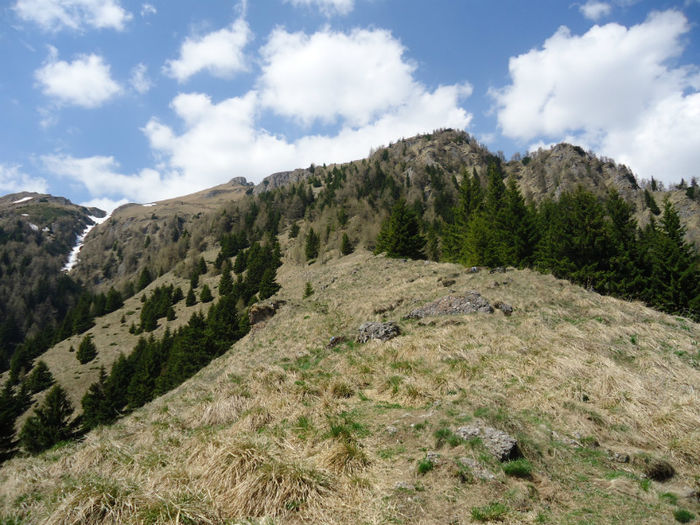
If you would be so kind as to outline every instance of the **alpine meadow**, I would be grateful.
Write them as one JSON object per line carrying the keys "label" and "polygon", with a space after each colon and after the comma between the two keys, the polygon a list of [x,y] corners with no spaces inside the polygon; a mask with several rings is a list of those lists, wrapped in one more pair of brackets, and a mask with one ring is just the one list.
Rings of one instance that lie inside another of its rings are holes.
{"label": "alpine meadow", "polygon": [[540,4],[375,0],[278,0],[190,6],[113,0],[13,0],[0,10],[0,63],[9,74],[0,84],[5,133],[0,146],[0,525],[218,524],[700,524],[700,158],[698,1],[634,2],[591,0],[571,5],[545,0]]}

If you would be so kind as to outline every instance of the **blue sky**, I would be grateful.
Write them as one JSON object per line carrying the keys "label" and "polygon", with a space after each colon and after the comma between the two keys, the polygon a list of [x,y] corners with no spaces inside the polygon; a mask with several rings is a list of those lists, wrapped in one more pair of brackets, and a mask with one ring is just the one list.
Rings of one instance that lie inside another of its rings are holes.
{"label": "blue sky", "polygon": [[242,176],[257,182],[274,171],[363,158],[371,148],[443,126],[467,130],[492,150],[510,155],[567,140],[628,165],[641,178],[654,177],[671,184],[700,174],[700,0],[536,0],[251,0],[247,1],[8,0],[0,10],[0,194],[26,190],[47,192],[109,209],[122,202],[148,202],[193,192]]}

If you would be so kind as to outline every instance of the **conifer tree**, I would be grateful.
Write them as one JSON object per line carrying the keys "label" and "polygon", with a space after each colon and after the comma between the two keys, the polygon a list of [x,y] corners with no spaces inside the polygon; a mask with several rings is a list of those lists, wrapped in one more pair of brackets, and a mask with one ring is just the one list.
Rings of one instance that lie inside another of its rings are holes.
{"label": "conifer tree", "polygon": [[319,253],[320,243],[320,238],[316,233],[313,228],[310,228],[308,233],[307,233],[305,245],[305,252],[306,260],[309,261],[317,258]]}
{"label": "conifer tree", "polygon": [[442,254],[445,259],[452,262],[466,262],[466,246],[468,230],[470,221],[476,212],[481,208],[483,201],[483,192],[478,175],[474,169],[471,177],[465,169],[459,189],[458,202],[453,212],[454,223],[447,226],[443,240]]}
{"label": "conifer tree", "polygon": [[190,287],[187,294],[185,302],[186,306],[192,306],[196,304],[197,302],[196,297],[194,291],[192,287]]}
{"label": "conifer tree", "polygon": [[390,257],[404,257],[416,259],[424,258],[422,251],[426,241],[420,233],[420,226],[414,211],[406,206],[405,200],[401,199],[393,207],[390,215],[383,223],[376,244],[375,253],[385,252]]}
{"label": "conifer tree", "polygon": [[76,356],[78,360],[81,364],[85,364],[93,360],[97,355],[97,349],[93,341],[92,334],[87,334],[82,339],[77,352]]}
{"label": "conifer tree", "polygon": [[206,303],[212,301],[213,297],[210,289],[208,285],[206,283],[202,288],[200,295],[200,299],[202,303]]}
{"label": "conifer tree", "polygon": [[144,268],[141,273],[137,282],[136,291],[142,290],[148,286],[152,281],[153,279],[150,272],[148,268]]}
{"label": "conifer tree", "polygon": [[34,413],[25,423],[20,433],[20,442],[28,452],[35,454],[47,449],[60,442],[69,439],[73,433],[69,421],[74,410],[63,388],[57,385],[50,390],[41,406],[35,409]]}
{"label": "conifer tree", "polygon": [[639,260],[639,254],[637,238],[637,223],[633,216],[633,207],[624,200],[615,189],[608,194],[605,205],[608,218],[607,222],[608,236],[610,240],[610,270],[605,287],[608,293],[625,298],[632,298],[639,293],[641,284],[641,274]]}
{"label": "conifer tree", "polygon": [[8,458],[14,453],[15,447],[15,425],[19,410],[18,411],[17,401],[14,396],[10,381],[6,381],[0,394],[0,463]]}
{"label": "conifer tree", "polygon": [[42,391],[51,386],[54,382],[53,376],[45,362],[40,360],[25,381],[29,392],[33,394]]}
{"label": "conifer tree", "polygon": [[221,278],[220,278],[218,290],[220,295],[227,295],[231,293],[233,289],[233,281],[231,273],[231,266],[228,260],[224,264],[222,270]]}
{"label": "conifer tree", "polygon": [[264,272],[260,281],[258,294],[260,301],[268,298],[275,294],[280,289],[280,285],[276,281],[276,269],[268,267]]}
{"label": "conifer tree", "polygon": [[354,249],[347,234],[348,233],[343,233],[342,239],[341,242],[341,250],[340,250],[342,255],[347,255],[351,254],[354,250]]}
{"label": "conifer tree", "polygon": [[204,275],[207,273],[208,269],[207,270],[207,265],[203,257],[200,257],[199,261],[198,262],[197,271],[200,275]]}
{"label": "conifer tree", "polygon": [[234,273],[239,275],[245,271],[247,267],[248,251],[249,250],[243,251],[238,253],[235,260],[233,268]]}
{"label": "conifer tree", "polygon": [[111,423],[114,419],[115,415],[107,398],[106,389],[107,376],[104,367],[101,367],[98,381],[90,386],[87,392],[83,397],[81,403],[83,410],[82,426],[85,430],[89,430],[99,425]]}
{"label": "conifer tree", "polygon": [[109,313],[117,310],[123,306],[123,300],[121,294],[112,287],[111,286],[106,297],[105,312]]}

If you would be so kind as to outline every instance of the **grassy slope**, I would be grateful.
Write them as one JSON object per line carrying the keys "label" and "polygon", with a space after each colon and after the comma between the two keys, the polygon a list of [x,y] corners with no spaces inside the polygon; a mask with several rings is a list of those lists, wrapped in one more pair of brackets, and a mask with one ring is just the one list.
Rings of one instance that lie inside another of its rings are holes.
{"label": "grassy slope", "polygon": [[[508,523],[669,523],[678,505],[699,513],[697,500],[683,498],[700,480],[698,371],[700,326],[641,306],[605,297],[529,271],[467,274],[461,266],[385,259],[362,252],[321,265],[301,266],[286,262],[279,273],[285,307],[188,382],[113,426],[92,432],[84,442],[57,448],[38,457],[13,459],[0,469],[0,516],[27,516],[29,522],[69,523],[174,522],[220,523],[248,516],[277,516],[278,522],[425,523],[470,523],[473,508],[498,502],[506,506],[502,519]],[[512,316],[482,314],[399,322],[404,334],[388,343],[344,344],[332,350],[324,347],[331,335],[353,337],[358,326],[366,320],[399,319],[414,308],[449,292],[479,291],[490,301],[503,300],[517,308]],[[534,470],[530,479],[507,477],[478,442],[445,444],[438,448],[434,432],[458,427],[477,418],[516,435]],[[667,483],[649,482],[642,477],[643,454],[669,459],[679,473]],[[460,476],[455,459],[468,456],[485,463],[496,475],[495,481],[483,482]],[[422,476],[417,465],[433,449],[441,455],[437,466]],[[631,454],[632,462],[624,464],[610,461],[607,450]],[[565,440],[578,434],[589,447],[575,448]],[[312,282],[315,294],[302,300],[305,282]],[[440,278],[457,280],[447,289]]]}

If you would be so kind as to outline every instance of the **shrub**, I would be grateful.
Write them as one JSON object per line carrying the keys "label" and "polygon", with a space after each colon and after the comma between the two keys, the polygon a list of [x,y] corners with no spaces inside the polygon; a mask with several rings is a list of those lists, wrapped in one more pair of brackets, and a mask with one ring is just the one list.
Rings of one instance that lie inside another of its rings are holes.
{"label": "shrub", "polygon": [[423,475],[430,471],[434,468],[434,462],[430,461],[427,457],[419,461],[417,469],[419,474]]}
{"label": "shrub", "polygon": [[688,523],[695,519],[695,515],[689,511],[685,509],[678,509],[673,512],[673,515],[676,521],[682,523]]}
{"label": "shrub", "polygon": [[314,290],[311,283],[310,282],[306,282],[303,298],[307,298],[314,294]]}

